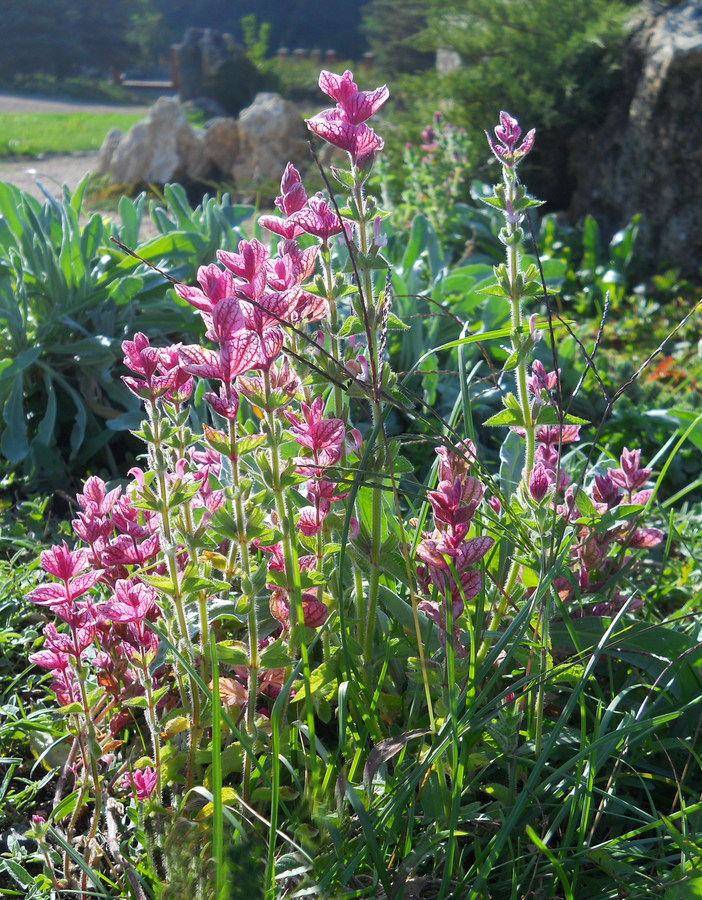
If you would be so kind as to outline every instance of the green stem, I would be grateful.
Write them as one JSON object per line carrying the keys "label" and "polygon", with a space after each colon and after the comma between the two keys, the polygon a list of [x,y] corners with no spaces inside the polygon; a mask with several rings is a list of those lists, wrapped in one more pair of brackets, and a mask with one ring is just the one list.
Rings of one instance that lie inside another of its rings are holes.
{"label": "green stem", "polygon": [[290,620],[289,648],[292,657],[299,650],[302,663],[303,682],[305,686],[305,705],[310,747],[309,762],[310,785],[314,787],[316,783],[317,753],[314,713],[311,692],[310,669],[307,648],[304,638],[304,615],[298,556],[294,538],[295,529],[293,513],[287,500],[281,476],[281,461],[279,449],[279,435],[274,413],[269,402],[271,388],[269,371],[265,370],[263,374],[266,403],[266,416],[269,433],[269,447],[274,501],[281,531],[284,558]]}

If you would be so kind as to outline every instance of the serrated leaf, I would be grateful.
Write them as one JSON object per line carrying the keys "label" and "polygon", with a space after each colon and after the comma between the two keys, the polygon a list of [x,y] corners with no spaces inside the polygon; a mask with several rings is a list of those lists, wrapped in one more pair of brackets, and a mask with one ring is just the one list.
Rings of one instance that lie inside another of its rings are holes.
{"label": "serrated leaf", "polygon": [[591,517],[595,517],[597,513],[595,507],[590,498],[581,488],[577,493],[575,501],[579,510],[586,516]]}
{"label": "serrated leaf", "polygon": [[236,445],[236,450],[239,456],[241,456],[252,451],[262,445],[267,440],[266,435],[257,434],[255,435],[249,435],[237,438]]}
{"label": "serrated leaf", "polygon": [[390,311],[387,318],[387,326],[389,330],[407,330],[411,327],[403,321]]}
{"label": "serrated leaf", "polygon": [[505,409],[488,419],[484,424],[491,427],[500,426],[511,426],[524,427],[523,415],[512,410]]}
{"label": "serrated leaf", "polygon": [[502,299],[511,300],[511,296],[509,292],[496,283],[485,288],[477,289],[477,293],[484,295]]}
{"label": "serrated leaf", "polygon": [[352,315],[346,319],[338,333],[339,337],[344,338],[354,335],[364,333],[365,329],[363,324],[359,317]]}
{"label": "serrated leaf", "polygon": [[346,170],[331,166],[331,171],[332,175],[337,182],[350,189],[353,189],[355,185],[355,181],[352,173]]}

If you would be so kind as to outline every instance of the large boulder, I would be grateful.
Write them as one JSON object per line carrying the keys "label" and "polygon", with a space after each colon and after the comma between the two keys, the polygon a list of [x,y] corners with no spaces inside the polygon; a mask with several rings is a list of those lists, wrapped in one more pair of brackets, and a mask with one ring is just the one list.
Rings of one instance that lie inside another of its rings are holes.
{"label": "large boulder", "polygon": [[134,125],[115,147],[111,148],[106,144],[114,142],[114,135],[110,131],[100,153],[101,157],[109,155],[110,182],[114,184],[129,184],[137,182],[151,182],[162,184],[173,181],[196,179],[204,177],[209,173],[210,163],[205,152],[204,138],[191,128],[184,116],[177,100],[161,96],[150,110],[146,119]]}
{"label": "large boulder", "polygon": [[688,274],[699,272],[702,259],[702,25],[702,0],[689,0],[672,9],[656,3],[647,3],[631,22],[631,32],[624,52],[621,89],[599,130],[577,138],[571,155],[577,185],[570,211],[576,218],[591,212],[610,233],[625,225],[634,214],[641,213],[646,226],[648,254],[654,262],[671,262]]}
{"label": "large boulder", "polygon": [[204,136],[205,154],[216,167],[219,172],[226,176],[230,175],[240,150],[239,126],[236,119],[225,117],[217,117],[206,124]]}
{"label": "large boulder", "polygon": [[106,175],[111,169],[112,159],[123,136],[123,132],[118,128],[114,128],[109,131],[104,140],[99,151],[96,172],[99,175]]}
{"label": "large boulder", "polygon": [[288,161],[292,161],[297,166],[304,165],[309,161],[308,134],[298,108],[275,93],[259,93],[252,104],[241,112],[238,121],[239,148],[238,155],[231,169],[231,174],[239,186],[270,180],[279,180]]}

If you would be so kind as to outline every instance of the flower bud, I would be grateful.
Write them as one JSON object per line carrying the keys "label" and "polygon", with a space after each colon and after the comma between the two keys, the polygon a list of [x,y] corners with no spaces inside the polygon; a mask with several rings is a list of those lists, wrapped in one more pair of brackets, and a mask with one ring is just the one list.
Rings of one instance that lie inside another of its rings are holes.
{"label": "flower bud", "polygon": [[550,482],[547,471],[542,464],[537,463],[529,474],[528,485],[530,494],[532,498],[536,503],[540,503],[546,495],[550,487]]}

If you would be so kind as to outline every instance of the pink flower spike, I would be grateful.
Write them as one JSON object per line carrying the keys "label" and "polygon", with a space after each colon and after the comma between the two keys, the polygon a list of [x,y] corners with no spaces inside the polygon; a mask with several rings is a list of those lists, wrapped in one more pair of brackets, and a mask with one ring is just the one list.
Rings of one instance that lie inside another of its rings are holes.
{"label": "pink flower spike", "polygon": [[85,570],[88,564],[87,551],[83,549],[70,552],[64,540],[61,545],[55,545],[48,550],[42,551],[40,556],[42,568],[48,573],[64,581],[68,581],[72,577]]}
{"label": "pink flower spike", "polygon": [[519,147],[516,146],[522,133],[517,120],[502,110],[500,114],[500,123],[495,129],[496,142],[487,131],[485,133],[491,150],[501,164],[508,168],[515,168],[520,161],[530,152],[533,147],[535,138],[535,129],[530,130],[527,134]]}

